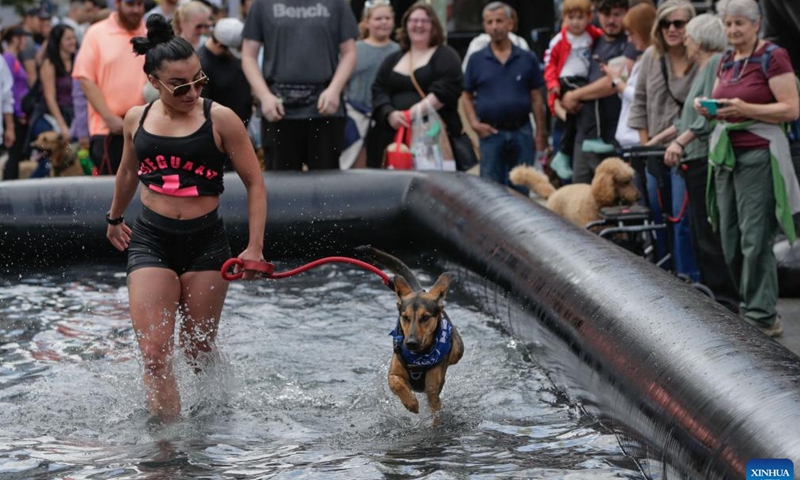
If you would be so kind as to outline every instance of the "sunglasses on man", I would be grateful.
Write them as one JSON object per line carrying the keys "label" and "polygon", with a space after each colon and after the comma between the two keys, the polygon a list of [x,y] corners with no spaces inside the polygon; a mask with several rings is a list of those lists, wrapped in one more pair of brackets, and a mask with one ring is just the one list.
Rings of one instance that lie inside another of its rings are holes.
{"label": "sunglasses on man", "polygon": [[178,97],[183,96],[189,93],[190,89],[195,88],[200,92],[204,86],[208,84],[209,78],[203,73],[200,78],[191,82],[173,87],[172,89],[156,77],[160,84],[166,88],[174,97]]}

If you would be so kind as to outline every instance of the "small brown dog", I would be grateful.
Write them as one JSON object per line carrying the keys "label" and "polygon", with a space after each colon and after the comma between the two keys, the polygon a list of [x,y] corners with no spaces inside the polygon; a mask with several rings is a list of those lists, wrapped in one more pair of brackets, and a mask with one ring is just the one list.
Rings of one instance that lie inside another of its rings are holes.
{"label": "small brown dog", "polygon": [[51,166],[50,173],[50,177],[81,176],[85,174],[75,152],[71,151],[69,143],[58,133],[54,131],[44,131],[29,145],[37,149],[47,153]]}
{"label": "small brown dog", "polygon": [[537,195],[546,199],[546,207],[582,228],[586,227],[588,223],[600,219],[600,208],[623,204],[635,204],[640,196],[634,182],[635,173],[632,167],[619,158],[614,157],[603,160],[597,168],[591,184],[570,184],[556,190],[544,174],[528,166],[519,166],[512,169],[509,175],[512,184],[526,186]]}
{"label": "small brown dog", "polygon": [[419,404],[414,392],[425,392],[435,425],[439,424],[438,413],[441,407],[440,394],[445,383],[445,377],[448,367],[457,363],[463,355],[464,347],[461,337],[444,310],[444,302],[451,280],[450,274],[444,272],[427,293],[413,273],[400,259],[374,248],[366,246],[357,248],[368,255],[373,261],[395,273],[394,283],[399,316],[396,328],[391,333],[394,339],[394,351],[389,368],[388,381],[390,388],[399,398],[406,409],[414,413],[419,413]]}

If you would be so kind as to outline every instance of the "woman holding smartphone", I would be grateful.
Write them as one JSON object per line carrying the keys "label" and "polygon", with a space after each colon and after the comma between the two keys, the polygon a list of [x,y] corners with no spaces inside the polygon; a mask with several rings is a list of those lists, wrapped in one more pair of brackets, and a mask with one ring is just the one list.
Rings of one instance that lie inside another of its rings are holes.
{"label": "woman holding smartphone", "polygon": [[[792,242],[797,238],[792,215],[800,211],[800,188],[790,157],[788,141],[781,125],[797,119],[800,112],[797,83],[787,51],[759,38],[761,19],[758,3],[748,0],[721,0],[717,6],[729,43],[733,48],[722,57],[712,95],[717,101],[715,117],[718,121],[710,139],[709,160],[713,175],[709,176],[708,207],[712,224],[719,227],[723,252],[741,296],[740,313],[745,319],[769,336],[781,336],[783,329],[777,314],[778,287],[776,261],[773,250],[773,243],[779,224]],[[697,99],[694,103],[695,109],[704,116],[713,116]]]}

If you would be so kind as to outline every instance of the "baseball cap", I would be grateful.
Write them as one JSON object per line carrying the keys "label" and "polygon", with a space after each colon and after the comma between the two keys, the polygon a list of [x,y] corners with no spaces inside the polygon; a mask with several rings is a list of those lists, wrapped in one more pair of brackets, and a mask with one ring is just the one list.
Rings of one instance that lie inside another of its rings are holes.
{"label": "baseball cap", "polygon": [[36,16],[41,19],[50,19],[51,15],[47,8],[43,7],[37,7],[29,8],[25,13],[26,16]]}
{"label": "baseball cap", "polygon": [[227,47],[236,58],[241,58],[239,50],[242,44],[242,34],[244,26],[243,22],[235,18],[224,18],[217,21],[214,27],[212,35],[217,42]]}

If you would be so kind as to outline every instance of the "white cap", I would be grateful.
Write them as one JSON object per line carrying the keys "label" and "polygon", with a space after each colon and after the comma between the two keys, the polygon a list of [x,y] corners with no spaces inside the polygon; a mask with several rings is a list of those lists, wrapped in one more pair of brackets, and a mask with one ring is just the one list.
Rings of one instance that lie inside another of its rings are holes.
{"label": "white cap", "polygon": [[240,58],[240,54],[239,50],[242,44],[242,35],[244,24],[239,19],[233,18],[224,18],[217,21],[214,26],[212,35],[214,39],[221,44],[227,47],[236,58]]}

